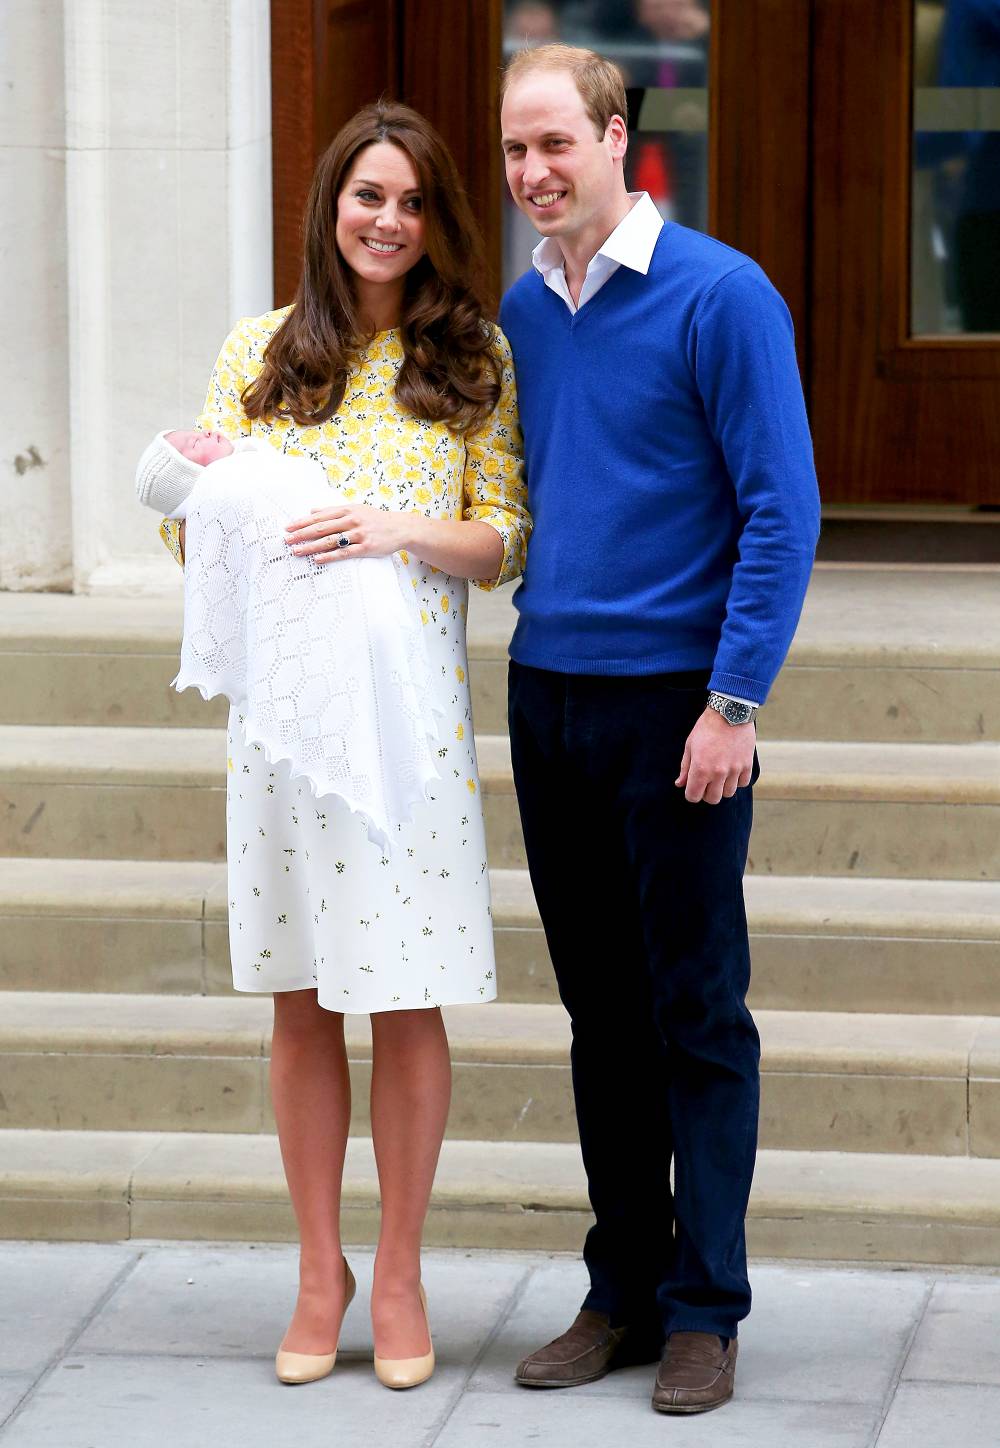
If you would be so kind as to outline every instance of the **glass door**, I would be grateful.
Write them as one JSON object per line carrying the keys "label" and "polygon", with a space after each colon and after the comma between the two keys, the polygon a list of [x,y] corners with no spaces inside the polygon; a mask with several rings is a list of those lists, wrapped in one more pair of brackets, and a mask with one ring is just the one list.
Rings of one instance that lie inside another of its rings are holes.
{"label": "glass door", "polygon": [[1000,3],[996,0],[915,0],[913,42],[913,117],[910,322],[912,336],[1000,333]]}

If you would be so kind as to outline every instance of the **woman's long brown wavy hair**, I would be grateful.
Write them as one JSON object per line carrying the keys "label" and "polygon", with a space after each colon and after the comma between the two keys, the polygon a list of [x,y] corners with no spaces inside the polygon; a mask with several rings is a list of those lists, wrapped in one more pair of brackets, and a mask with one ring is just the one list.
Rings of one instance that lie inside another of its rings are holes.
{"label": "woman's long brown wavy hair", "polygon": [[420,180],[425,253],[407,274],[400,327],[404,358],[394,387],[400,405],[422,420],[445,423],[460,435],[479,427],[498,404],[501,368],[494,349],[494,328],[486,322],[482,297],[483,243],[449,150],[428,122],[415,111],[398,103],[380,102],[363,108],[340,130],[316,167],[304,218],[304,263],[293,307],[267,344],[262,372],[242,393],[247,417],[289,416],[302,427],[327,422],[341,405],[351,371],[372,337],[360,319],[350,271],[336,244],[337,203],[351,165],[361,150],[380,141],[395,145],[409,156]]}

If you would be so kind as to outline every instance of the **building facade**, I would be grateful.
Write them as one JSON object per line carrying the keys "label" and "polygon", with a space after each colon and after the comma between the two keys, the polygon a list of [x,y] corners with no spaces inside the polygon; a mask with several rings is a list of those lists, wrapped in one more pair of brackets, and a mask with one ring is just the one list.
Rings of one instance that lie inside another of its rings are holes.
{"label": "building facade", "polygon": [[387,93],[423,109],[451,144],[488,238],[496,293],[526,265],[532,238],[505,199],[496,125],[499,66],[514,48],[558,39],[597,47],[620,62],[630,83],[630,185],[650,191],[664,215],[707,230],[759,259],[793,311],[827,508],[925,505],[975,511],[1000,505],[1000,7],[990,0],[571,0],[167,0],[152,8],[120,0],[9,0],[0,17],[0,154],[5,202],[0,219],[5,310],[0,588],[132,592],[176,586],[149,518],[132,501],[132,462],[152,431],[193,417],[217,348],[235,318],[289,300],[297,274],[299,220],[313,164],[336,129],[359,105]]}

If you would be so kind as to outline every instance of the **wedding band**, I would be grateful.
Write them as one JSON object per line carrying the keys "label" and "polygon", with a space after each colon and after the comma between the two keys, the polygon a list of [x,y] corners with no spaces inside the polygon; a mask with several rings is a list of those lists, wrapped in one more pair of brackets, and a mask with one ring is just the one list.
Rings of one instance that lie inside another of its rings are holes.
{"label": "wedding band", "polygon": [[342,533],[337,539],[337,546],[340,548],[345,548],[350,546],[350,540],[348,536]]}

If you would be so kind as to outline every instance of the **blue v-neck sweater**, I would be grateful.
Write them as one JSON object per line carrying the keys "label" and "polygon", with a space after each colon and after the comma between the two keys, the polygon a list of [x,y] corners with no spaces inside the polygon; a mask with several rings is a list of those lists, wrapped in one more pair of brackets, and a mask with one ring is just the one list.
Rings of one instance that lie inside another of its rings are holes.
{"label": "blue v-neck sweater", "polygon": [[661,229],[647,276],[622,266],[575,315],[532,269],[504,297],[499,320],[514,354],[533,530],[524,579],[514,599],[519,615],[510,653],[519,664],[576,674],[631,675],[706,668],[712,688],[762,703],[785,657],[799,617],[818,536],[819,507],[811,444],[787,308],[760,268],[745,256],[701,234],[670,222]]}

